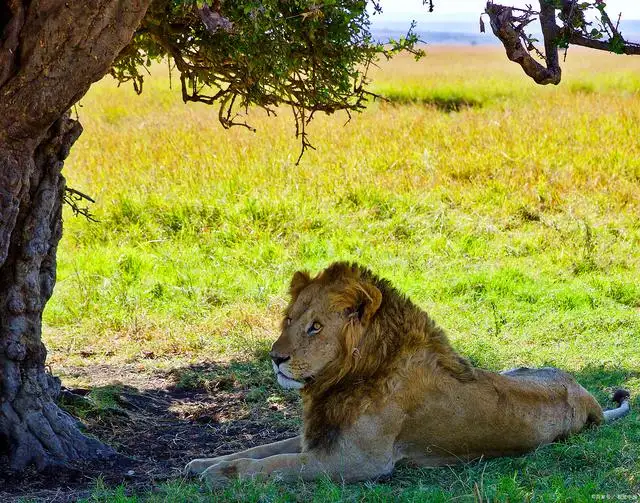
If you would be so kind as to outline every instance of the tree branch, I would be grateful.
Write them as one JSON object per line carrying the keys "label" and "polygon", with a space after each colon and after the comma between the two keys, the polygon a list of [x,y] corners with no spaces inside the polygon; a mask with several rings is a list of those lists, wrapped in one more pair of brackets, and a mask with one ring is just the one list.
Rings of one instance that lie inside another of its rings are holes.
{"label": "tree branch", "polygon": [[[493,32],[504,45],[508,58],[521,66],[527,75],[540,84],[558,84],[561,79],[561,70],[558,57],[558,48],[576,45],[621,54],[640,55],[640,44],[626,41],[618,30],[618,24],[614,25],[605,10],[605,5],[597,0],[591,3],[587,2],[579,3],[575,0],[562,0],[558,3],[547,0],[539,0],[540,11],[536,12],[531,9],[520,9],[494,4],[491,0],[487,3],[485,12],[489,17]],[[522,30],[537,17],[538,16],[544,40],[545,54],[541,54],[533,44],[534,40]],[[600,12],[599,26],[587,21],[585,14],[590,8]],[[535,60],[532,53],[536,53],[545,60],[546,66]],[[559,27],[556,21],[557,10],[563,25]]]}
{"label": "tree branch", "polygon": [[[540,14],[541,23],[545,37],[545,49],[547,53],[547,67],[539,63],[531,56],[529,48],[525,48],[522,41],[522,29],[530,22],[530,18],[534,13],[530,11],[525,11],[519,16],[515,16],[512,8],[487,2],[485,13],[489,16],[492,30],[504,45],[508,59],[515,62],[522,67],[526,74],[539,84],[558,84],[561,79],[561,71],[558,61],[557,46],[554,42],[558,29],[555,23],[555,9],[547,4],[542,0]],[[515,26],[517,21],[520,26]]]}
{"label": "tree branch", "polygon": [[[567,38],[569,44],[604,51],[612,52],[611,41],[594,40],[587,37],[576,31],[572,31]],[[620,54],[631,55],[640,55],[640,44],[631,42],[624,41],[623,44],[618,51],[614,51]]]}

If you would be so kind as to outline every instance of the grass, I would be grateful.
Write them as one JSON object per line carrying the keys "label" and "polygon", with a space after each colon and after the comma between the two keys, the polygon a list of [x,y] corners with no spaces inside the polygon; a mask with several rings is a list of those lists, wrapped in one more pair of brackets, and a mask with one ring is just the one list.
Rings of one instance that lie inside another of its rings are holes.
{"label": "grass", "polygon": [[94,417],[99,417],[103,418],[112,415],[123,414],[118,401],[118,397],[123,388],[122,385],[115,384],[98,387],[94,387],[85,397],[74,394],[63,394],[60,400],[60,403],[64,409],[82,420]]}
{"label": "grass", "polygon": [[[293,120],[284,112],[274,119],[253,111],[248,119],[259,131],[223,131],[212,108],[181,104],[177,89],[170,90],[164,69],[158,68],[140,97],[107,79],[93,86],[77,111],[85,128],[64,169],[70,185],[95,197],[96,224],[66,215],[65,234],[59,252],[58,285],[45,313],[45,338],[54,372],[73,365],[136,363],[145,369],[211,360],[261,361],[275,336],[289,278],[296,269],[320,270],[333,260],[357,260],[386,277],[432,314],[448,331],[456,347],[478,365],[494,370],[521,365],[554,365],[570,371],[604,403],[611,388],[625,386],[640,395],[640,79],[640,60],[571,49],[561,86],[543,89],[528,81],[500,50],[491,48],[430,48],[421,63],[403,57],[381,67],[374,76],[374,91],[388,95],[391,102],[376,102],[344,127],[346,116],[318,117],[310,128],[317,150],[306,154],[300,166],[293,166],[300,147],[293,137]],[[640,494],[640,421],[637,414],[620,423],[587,432],[524,457],[473,463],[463,467],[422,470],[403,468],[389,482],[342,486],[325,481],[288,486],[243,481],[220,493],[200,492],[197,484],[178,480],[159,486],[155,492],[131,497],[125,489],[96,488],[93,501],[390,501],[496,500],[501,501],[588,501],[601,494]],[[258,382],[255,399],[265,399]],[[225,376],[207,376],[224,383]]]}

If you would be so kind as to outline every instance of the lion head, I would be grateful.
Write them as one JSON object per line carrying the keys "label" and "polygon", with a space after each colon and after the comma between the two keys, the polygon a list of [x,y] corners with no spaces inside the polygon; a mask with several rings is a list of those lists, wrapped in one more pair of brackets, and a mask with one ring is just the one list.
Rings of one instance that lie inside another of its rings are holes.
{"label": "lion head", "polygon": [[274,370],[280,385],[286,388],[300,389],[308,384],[316,382],[320,375],[338,380],[350,367],[349,362],[358,356],[360,339],[374,317],[382,302],[382,292],[366,277],[358,266],[337,262],[313,278],[306,272],[296,272],[292,278],[289,290],[291,299],[284,316],[281,335],[273,345],[270,353]]}
{"label": "lion head", "polygon": [[270,353],[279,384],[287,388],[301,389],[304,413],[304,440],[307,447],[331,448],[340,432],[373,403],[379,403],[394,390],[399,379],[407,379],[404,372],[410,359],[419,354],[426,372],[445,372],[461,381],[474,380],[475,376],[472,366],[451,347],[445,334],[427,314],[394,288],[389,282],[376,276],[369,270],[356,264],[340,262],[333,264],[313,278],[306,272],[295,272],[290,285],[290,302],[285,311],[281,335],[273,345]]}

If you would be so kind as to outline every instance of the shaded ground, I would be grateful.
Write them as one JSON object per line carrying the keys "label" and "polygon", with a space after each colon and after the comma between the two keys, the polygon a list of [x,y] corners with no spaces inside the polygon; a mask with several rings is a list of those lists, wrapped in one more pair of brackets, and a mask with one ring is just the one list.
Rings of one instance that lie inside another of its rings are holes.
{"label": "shaded ground", "polygon": [[[115,486],[126,482],[125,494],[158,495],[161,500],[168,494],[161,483],[167,479],[179,480],[181,468],[192,458],[218,455],[293,436],[297,431],[300,415],[298,394],[277,388],[267,362],[263,360],[192,366],[166,371],[145,371],[139,366],[96,365],[89,367],[64,367],[60,372],[68,386],[60,403],[81,418],[89,432],[115,447],[124,456],[110,462],[41,474],[27,473],[21,479],[3,476],[0,464],[0,502],[31,501],[66,502],[89,496],[101,479],[106,489],[100,501],[113,501],[117,492]],[[586,501],[594,494],[636,494],[638,449],[640,442],[637,414],[610,426],[589,430],[521,457],[502,458],[485,463],[469,463],[453,468],[424,470],[399,467],[389,483],[351,486],[318,484],[281,489],[247,485],[241,490],[260,495],[267,489],[281,496],[283,490],[293,500],[308,501],[448,501],[454,494],[463,499],[487,501],[527,501],[535,495],[549,494],[549,500]],[[606,405],[612,389],[624,384],[636,382],[640,375],[635,368],[592,366],[572,374],[595,394]],[[179,497],[184,501],[215,501],[218,495],[200,493],[196,484]],[[246,493],[240,492],[218,500],[246,501]]]}
{"label": "shaded ground", "polygon": [[159,481],[179,476],[184,465],[192,458],[216,456],[289,437],[297,433],[298,401],[296,395],[276,389],[271,383],[268,368],[258,363],[234,363],[225,365],[208,364],[152,373],[141,373],[136,366],[117,366],[101,365],[90,367],[66,368],[65,374],[80,382],[88,382],[90,386],[64,390],[61,405],[82,419],[87,431],[114,447],[123,456],[110,462],[65,469],[43,474],[28,473],[20,478],[3,476],[0,469],[0,501],[10,501],[25,498],[49,501],[72,501],[88,493],[100,476],[109,486],[126,481],[130,490],[147,489]]}

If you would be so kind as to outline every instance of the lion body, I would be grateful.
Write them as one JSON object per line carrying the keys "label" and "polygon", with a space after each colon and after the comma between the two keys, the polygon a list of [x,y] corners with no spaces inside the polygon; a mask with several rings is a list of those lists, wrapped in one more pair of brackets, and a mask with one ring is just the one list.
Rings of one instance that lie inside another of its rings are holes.
{"label": "lion body", "polygon": [[[306,274],[296,272],[290,290],[292,297],[280,337],[273,346],[272,355],[279,382],[290,382],[301,388],[304,411],[302,436],[218,458],[193,460],[186,469],[193,473],[202,473],[209,482],[216,484],[237,476],[277,476],[286,480],[313,479],[323,474],[347,481],[370,479],[390,474],[399,461],[425,466],[450,464],[479,458],[521,454],[575,433],[592,424],[601,424],[604,420],[603,410],[593,396],[566,373],[552,368],[533,369],[519,368],[498,374],[473,367],[453,350],[444,333],[427,315],[384,281],[357,265],[339,263],[333,265],[312,279]],[[309,337],[310,327],[323,326],[318,333]]]}
{"label": "lion body", "polygon": [[[520,369],[504,374],[497,374],[477,369],[473,382],[460,383],[453,378],[443,376],[437,386],[421,390],[411,389],[411,380],[407,384],[407,399],[403,402],[405,410],[412,408],[411,401],[415,400],[412,411],[408,411],[396,438],[395,448],[401,458],[423,465],[446,464],[462,460],[519,454],[529,451],[582,430],[586,425],[602,423],[602,409],[595,399],[570,376],[557,369]],[[412,382],[419,382],[421,371],[416,371]]]}

